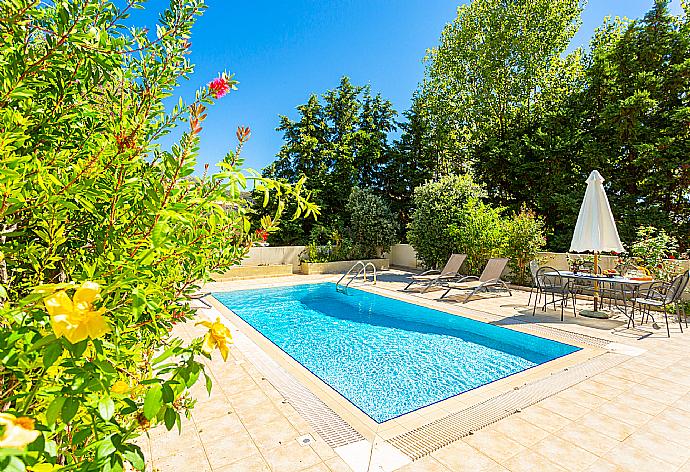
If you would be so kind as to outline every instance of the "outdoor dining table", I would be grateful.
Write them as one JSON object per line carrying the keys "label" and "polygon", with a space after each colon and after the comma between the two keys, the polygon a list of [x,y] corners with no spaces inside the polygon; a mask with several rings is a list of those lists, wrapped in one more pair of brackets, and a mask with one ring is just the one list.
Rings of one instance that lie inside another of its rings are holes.
{"label": "outdoor dining table", "polygon": [[[619,276],[594,275],[589,273],[566,271],[561,271],[557,272],[551,272],[546,275],[559,275],[564,278],[572,280],[583,280],[594,282],[598,282],[600,287],[600,292],[605,292],[613,293],[619,289],[620,298],[615,299],[623,301],[623,313],[635,328],[634,313],[634,299],[639,297],[641,289],[658,281],[655,280],[642,280]],[[633,301],[630,314],[628,314],[627,308],[629,299]],[[597,311],[597,301],[595,297],[595,311]],[[619,308],[617,302],[615,307]],[[607,284],[609,288],[606,288]]]}

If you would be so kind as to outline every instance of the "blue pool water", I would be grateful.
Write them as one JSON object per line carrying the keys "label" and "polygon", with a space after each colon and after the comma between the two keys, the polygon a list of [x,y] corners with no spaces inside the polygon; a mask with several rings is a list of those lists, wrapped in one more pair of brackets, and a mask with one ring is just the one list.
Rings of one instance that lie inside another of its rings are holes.
{"label": "blue pool water", "polygon": [[378,423],[385,421],[579,350],[576,347],[351,288],[348,295],[337,293],[333,283],[323,283],[274,288],[247,290],[213,294],[217,299],[260,333],[343,396]]}

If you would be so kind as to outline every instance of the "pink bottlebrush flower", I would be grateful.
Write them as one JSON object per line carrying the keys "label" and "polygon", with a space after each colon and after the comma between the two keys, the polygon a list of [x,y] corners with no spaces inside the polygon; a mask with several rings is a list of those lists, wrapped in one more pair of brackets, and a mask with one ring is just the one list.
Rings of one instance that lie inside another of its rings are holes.
{"label": "pink bottlebrush flower", "polygon": [[210,82],[209,86],[212,96],[216,99],[220,98],[229,93],[230,87],[226,80],[222,77],[218,77]]}

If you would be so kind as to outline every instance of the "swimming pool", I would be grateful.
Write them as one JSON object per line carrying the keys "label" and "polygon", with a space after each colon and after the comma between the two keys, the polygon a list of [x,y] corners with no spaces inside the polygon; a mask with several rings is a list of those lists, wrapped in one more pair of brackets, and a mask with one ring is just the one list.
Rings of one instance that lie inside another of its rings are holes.
{"label": "swimming pool", "polygon": [[338,293],[331,282],[283,287],[235,291],[214,294],[216,299],[290,356],[335,390],[377,423],[386,421],[576,351],[576,347],[356,289],[349,289],[350,296]]}

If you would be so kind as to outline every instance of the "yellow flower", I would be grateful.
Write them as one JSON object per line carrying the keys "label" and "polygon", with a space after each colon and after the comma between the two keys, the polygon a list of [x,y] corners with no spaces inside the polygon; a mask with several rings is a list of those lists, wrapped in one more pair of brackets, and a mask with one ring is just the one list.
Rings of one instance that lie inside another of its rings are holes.
{"label": "yellow flower", "polygon": [[205,321],[197,323],[210,329],[204,338],[204,342],[202,348],[203,351],[210,354],[216,346],[217,346],[224,361],[226,361],[229,351],[228,345],[233,342],[230,330],[220,321],[220,317],[219,316],[215,322]]}
{"label": "yellow flower", "polygon": [[121,380],[117,380],[111,387],[111,392],[117,394],[124,394],[128,392],[129,390],[129,385],[125,382]]}
{"label": "yellow flower", "polygon": [[94,311],[93,303],[99,296],[100,286],[93,282],[84,282],[76,291],[71,300],[64,290],[55,293],[47,297],[44,301],[45,306],[51,317],[51,324],[56,337],[64,336],[70,343],[77,343],[89,337],[95,339],[107,333],[110,329],[103,316],[105,308]]}
{"label": "yellow flower", "polygon": [[0,448],[12,448],[21,449],[36,440],[40,433],[34,429],[34,420],[27,417],[20,417],[18,418],[11,414],[7,413],[0,413],[0,425],[5,429],[0,437]]}

